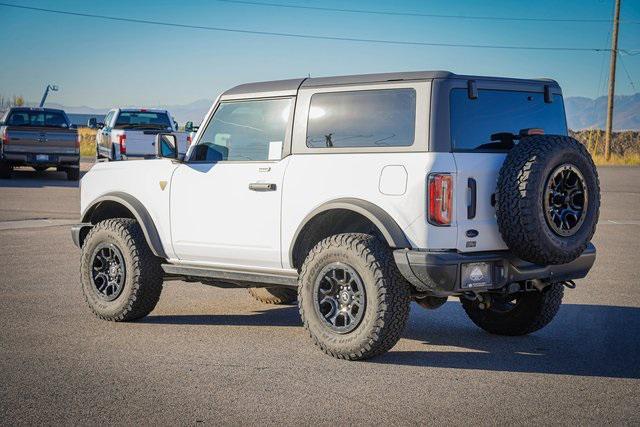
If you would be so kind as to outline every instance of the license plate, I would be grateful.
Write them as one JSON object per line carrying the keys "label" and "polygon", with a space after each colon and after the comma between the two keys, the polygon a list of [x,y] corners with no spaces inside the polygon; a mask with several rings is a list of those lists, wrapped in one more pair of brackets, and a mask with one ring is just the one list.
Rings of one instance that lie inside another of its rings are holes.
{"label": "license plate", "polygon": [[464,289],[471,289],[485,287],[492,287],[492,271],[490,263],[470,263],[462,265],[462,274],[461,287]]}
{"label": "license plate", "polygon": [[50,156],[42,154],[37,154],[36,157],[36,161],[48,161]]}

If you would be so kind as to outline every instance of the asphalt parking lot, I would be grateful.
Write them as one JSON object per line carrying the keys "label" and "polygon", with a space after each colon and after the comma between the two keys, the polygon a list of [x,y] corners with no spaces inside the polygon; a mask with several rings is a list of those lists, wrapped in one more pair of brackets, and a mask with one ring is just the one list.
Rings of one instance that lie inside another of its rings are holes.
{"label": "asphalt parking lot", "polygon": [[526,337],[496,337],[479,330],[466,317],[458,302],[451,300],[441,309],[428,312],[413,304],[409,325],[401,340],[388,354],[366,362],[344,362],[325,356],[309,342],[294,306],[272,307],[253,301],[245,290],[221,289],[180,282],[167,282],[157,309],[143,321],[121,325],[94,319],[84,302],[79,283],[79,253],[70,240],[68,223],[78,218],[79,205],[77,184],[66,181],[64,175],[51,171],[38,174],[26,169],[16,172],[13,181],[0,181],[0,424],[192,424],[202,422],[212,424],[422,424],[426,423],[481,424],[639,424],[640,416],[640,168],[601,168],[602,203],[601,218],[594,241],[599,251],[595,267],[587,278],[577,281],[577,289],[565,291],[565,302],[555,320],[545,329]]}

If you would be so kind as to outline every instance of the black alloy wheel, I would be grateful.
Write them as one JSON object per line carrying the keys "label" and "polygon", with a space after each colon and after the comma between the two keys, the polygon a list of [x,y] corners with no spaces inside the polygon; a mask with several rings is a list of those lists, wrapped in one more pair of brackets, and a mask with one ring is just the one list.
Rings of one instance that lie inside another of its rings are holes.
{"label": "black alloy wheel", "polygon": [[353,268],[346,264],[339,262],[333,262],[324,267],[318,275],[314,288],[315,302],[314,306],[319,316],[323,320],[323,324],[334,332],[344,334],[351,332],[358,326],[361,321],[366,308],[366,291],[361,278]]}
{"label": "black alloy wheel", "polygon": [[550,175],[546,187],[544,195],[544,200],[545,216],[548,224],[555,234],[562,236],[570,236],[576,233],[584,221],[585,217],[585,213],[588,207],[588,196],[587,187],[582,173],[573,165],[566,163],[556,168]]}
{"label": "black alloy wheel", "polygon": [[126,275],[126,269],[123,256],[120,250],[114,245],[110,243],[105,243],[97,246],[92,256],[92,267],[91,278],[94,290],[101,299],[107,301],[114,301],[121,293],[124,286]]}

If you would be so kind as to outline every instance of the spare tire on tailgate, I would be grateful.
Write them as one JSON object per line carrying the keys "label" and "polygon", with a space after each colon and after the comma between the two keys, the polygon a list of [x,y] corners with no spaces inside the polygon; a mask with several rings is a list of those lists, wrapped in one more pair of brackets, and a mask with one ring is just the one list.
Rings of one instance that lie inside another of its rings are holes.
{"label": "spare tire on tailgate", "polygon": [[588,245],[594,233],[599,214],[600,196],[598,175],[591,157],[583,145],[571,137],[556,135],[532,135],[524,138],[510,150],[498,176],[496,212],[498,225],[503,239],[512,252],[521,259],[541,265],[568,263],[578,258]]}

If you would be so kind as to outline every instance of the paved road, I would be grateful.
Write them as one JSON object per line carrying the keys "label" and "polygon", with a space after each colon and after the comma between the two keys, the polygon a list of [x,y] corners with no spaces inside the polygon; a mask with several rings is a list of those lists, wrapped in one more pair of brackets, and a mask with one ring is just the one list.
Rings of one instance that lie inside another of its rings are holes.
{"label": "paved road", "polygon": [[78,214],[78,191],[61,174],[20,172],[15,180],[0,184],[0,424],[71,423],[247,424],[252,423],[316,424],[521,423],[584,424],[640,424],[640,168],[600,169],[603,192],[601,221],[595,239],[600,254],[591,275],[567,294],[559,315],[549,327],[530,336],[513,338],[490,336],[468,322],[457,300],[434,312],[412,306],[410,322],[400,342],[388,354],[368,362],[342,362],[323,355],[309,343],[294,307],[269,307],[251,300],[244,290],[227,290],[179,282],[167,283],[158,307],[148,318],[138,323],[117,324],[96,320],[85,306],[78,282],[78,251],[72,246],[66,221]]}

